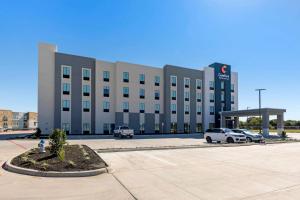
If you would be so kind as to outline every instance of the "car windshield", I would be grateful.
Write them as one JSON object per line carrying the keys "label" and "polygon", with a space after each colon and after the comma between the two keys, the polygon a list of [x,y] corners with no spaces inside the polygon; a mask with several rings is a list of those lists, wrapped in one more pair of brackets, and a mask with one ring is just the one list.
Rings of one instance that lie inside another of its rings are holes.
{"label": "car windshield", "polygon": [[245,131],[244,132],[244,133],[249,134],[257,134],[248,130],[247,130]]}
{"label": "car windshield", "polygon": [[232,132],[232,130],[227,128],[223,130],[226,132],[224,133]]}
{"label": "car windshield", "polygon": [[123,130],[126,129],[130,129],[128,127],[124,126],[120,128]]}

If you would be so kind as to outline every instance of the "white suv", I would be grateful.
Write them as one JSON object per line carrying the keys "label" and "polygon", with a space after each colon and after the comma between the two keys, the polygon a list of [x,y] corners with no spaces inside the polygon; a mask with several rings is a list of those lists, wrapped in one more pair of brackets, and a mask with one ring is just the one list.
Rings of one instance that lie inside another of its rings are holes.
{"label": "white suv", "polygon": [[225,128],[216,128],[212,129],[209,129],[205,132],[204,137],[206,139],[207,143],[212,143],[212,141],[217,141],[218,143],[223,142],[231,143],[240,142],[246,142],[246,138],[244,134],[238,133],[233,132],[231,129]]}

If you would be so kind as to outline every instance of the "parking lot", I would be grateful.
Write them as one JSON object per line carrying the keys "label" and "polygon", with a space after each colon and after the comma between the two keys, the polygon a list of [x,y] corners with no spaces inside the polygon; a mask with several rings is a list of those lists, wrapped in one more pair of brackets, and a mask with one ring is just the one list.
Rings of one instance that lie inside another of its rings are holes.
{"label": "parking lot", "polygon": [[[99,176],[84,178],[49,178],[33,177],[11,173],[0,169],[0,189],[1,199],[268,199],[298,199],[300,192],[300,143],[261,145],[234,147],[203,148],[172,150],[139,151],[127,152],[100,153],[101,157],[110,165],[113,170],[112,174],[103,174]],[[71,140],[70,143],[76,143],[87,144],[95,148],[112,145],[119,146],[131,144],[143,145],[190,144],[202,141],[198,138],[188,137],[184,138],[176,137],[175,138],[153,139],[149,138],[128,140],[103,139]],[[1,164],[6,160],[29,149],[37,144],[37,140],[0,140],[0,156]]]}

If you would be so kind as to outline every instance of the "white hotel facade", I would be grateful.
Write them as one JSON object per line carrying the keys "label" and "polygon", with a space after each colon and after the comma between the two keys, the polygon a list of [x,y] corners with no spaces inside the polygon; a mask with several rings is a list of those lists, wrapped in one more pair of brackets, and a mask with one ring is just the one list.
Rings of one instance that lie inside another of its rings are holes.
{"label": "white hotel facade", "polygon": [[[236,72],[231,72],[231,65],[216,63],[200,69],[192,69],[170,65],[166,65],[162,68],[153,67],[123,62],[111,62],[101,61],[94,58],[73,55],[57,52],[57,46],[48,44],[39,44],[38,104],[39,126],[44,134],[48,134],[55,128],[62,128],[69,134],[111,134],[115,127],[121,125],[127,125],[134,130],[136,134],[183,133],[203,132],[207,127],[220,127],[220,117],[218,113],[222,110],[238,110],[238,76]],[[231,120],[227,122],[230,127]]]}

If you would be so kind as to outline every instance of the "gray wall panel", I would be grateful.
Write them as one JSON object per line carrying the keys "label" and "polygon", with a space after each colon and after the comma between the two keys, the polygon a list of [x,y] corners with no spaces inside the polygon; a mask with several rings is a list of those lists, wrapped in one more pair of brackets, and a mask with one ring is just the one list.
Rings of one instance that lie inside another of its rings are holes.
{"label": "gray wall panel", "polygon": [[[190,69],[176,66],[166,65],[164,68],[164,90],[165,94],[164,98],[164,125],[165,123],[164,130],[166,133],[170,132],[171,115],[170,104],[170,76],[172,75],[177,76],[177,133],[184,133],[184,77],[190,78],[190,121],[191,131],[195,133],[196,121],[196,79],[200,79],[203,81],[204,76],[204,72],[200,70]],[[202,105],[203,108],[203,102]]]}
{"label": "gray wall panel", "polygon": [[55,99],[55,127],[60,127],[61,121],[60,117],[61,111],[61,65],[65,65],[72,66],[72,75],[71,73],[72,78],[71,93],[72,97],[71,104],[71,118],[72,122],[71,131],[72,134],[82,134],[82,114],[81,116],[82,110],[82,68],[86,68],[91,69],[91,133],[95,133],[95,59],[86,57],[72,55],[60,53],[55,53],[55,71],[56,75],[55,86],[56,90]]}
{"label": "gray wall panel", "polygon": [[118,126],[122,126],[123,124],[123,112],[116,112],[115,121],[115,126],[117,127]]}
{"label": "gray wall panel", "polygon": [[139,133],[140,125],[140,113],[129,113],[129,127],[130,129],[134,129],[135,134],[136,133]]}
{"label": "gray wall panel", "polygon": [[145,133],[154,133],[155,131],[155,114],[150,113],[146,113],[145,116]]}

